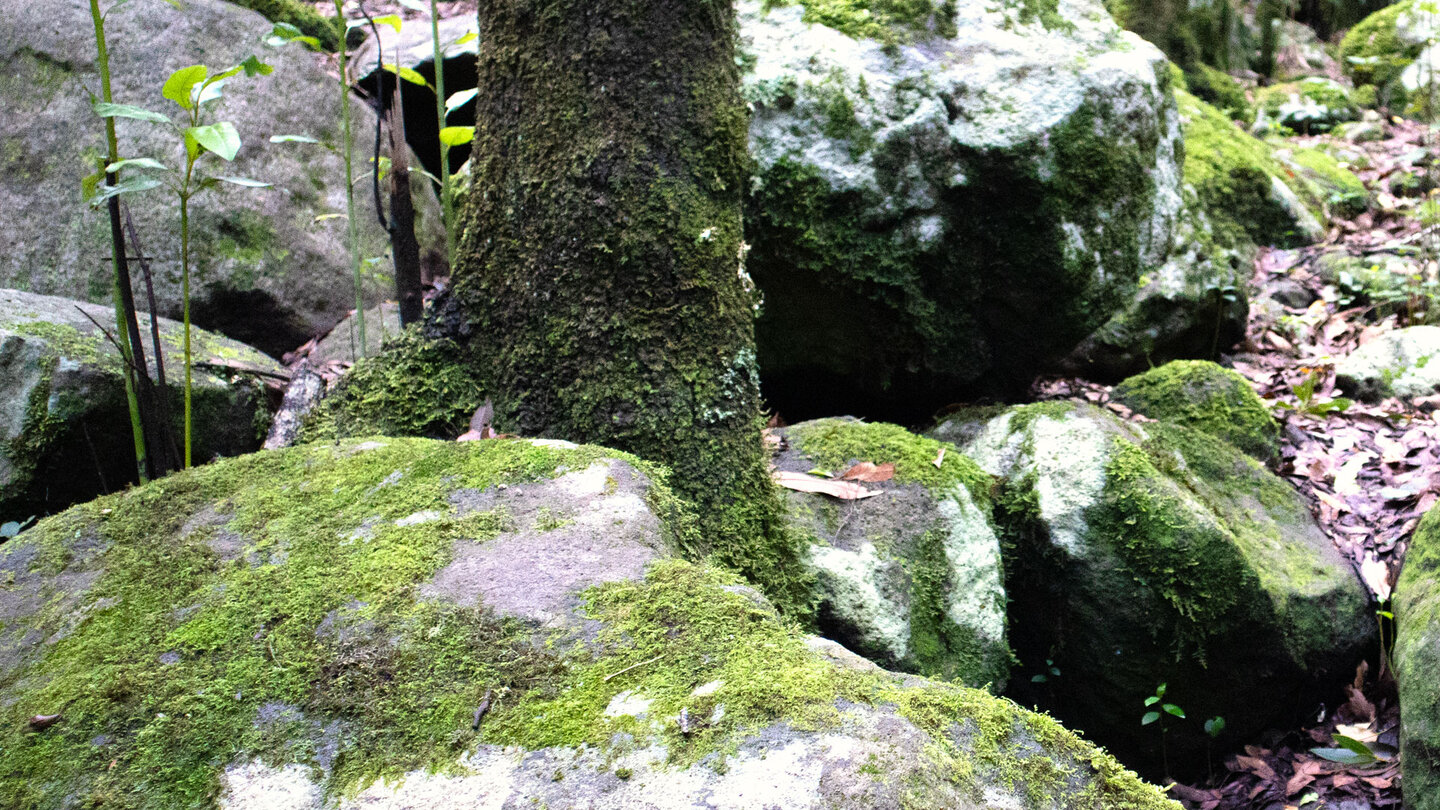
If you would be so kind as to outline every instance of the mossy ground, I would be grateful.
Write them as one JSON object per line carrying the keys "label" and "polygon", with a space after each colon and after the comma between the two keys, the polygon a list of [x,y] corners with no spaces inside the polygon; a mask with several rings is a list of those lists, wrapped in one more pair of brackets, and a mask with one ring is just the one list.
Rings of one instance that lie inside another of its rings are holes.
{"label": "mossy ground", "polygon": [[[962,786],[987,780],[1022,786],[1035,808],[1047,807],[1078,778],[1089,781],[1081,805],[1111,808],[1173,808],[1163,795],[1054,722],[974,689],[900,685],[889,675],[837,669],[807,649],[799,632],[734,586],[733,574],[673,560],[654,564],[644,580],[601,585],[585,592],[585,613],[602,624],[594,643],[570,648],[534,644],[536,629],[476,608],[445,607],[415,599],[415,587],[443,567],[455,537],[483,541],[508,527],[505,512],[452,513],[444,494],[455,489],[544,479],[612,453],[595,448],[559,450],[503,441],[458,444],[389,439],[297,448],[210,465],[48,519],[4,550],[37,549],[24,565],[0,555],[5,590],[32,571],[51,575],[92,558],[103,570],[76,622],[55,602],[27,621],[68,631],[22,674],[26,684],[0,712],[0,803],[13,808],[88,806],[159,809],[214,807],[222,767],[249,758],[322,767],[332,793],[347,793],[376,778],[419,768],[451,768],[460,752],[475,743],[613,746],[617,731],[661,739],[678,767],[729,751],[748,732],[781,719],[801,729],[833,726],[846,702],[891,707],[931,735],[933,757]],[[648,721],[606,715],[606,707],[623,690],[652,699]],[[43,732],[25,732],[26,717],[60,712],[65,719]],[[497,697],[478,734],[472,729],[473,711],[488,690]],[[394,521],[424,510],[438,510],[442,518],[401,528]],[[683,708],[701,723],[687,736],[670,719]],[[696,697],[695,687],[716,681],[720,688]],[[1027,737],[1048,747],[1039,756]]]}
{"label": "mossy ground", "polygon": [[1263,460],[1273,457],[1278,449],[1278,426],[1265,405],[1238,373],[1206,361],[1175,361],[1127,379],[1115,387],[1116,399],[1148,417],[1186,425],[1226,440],[1243,451]]}

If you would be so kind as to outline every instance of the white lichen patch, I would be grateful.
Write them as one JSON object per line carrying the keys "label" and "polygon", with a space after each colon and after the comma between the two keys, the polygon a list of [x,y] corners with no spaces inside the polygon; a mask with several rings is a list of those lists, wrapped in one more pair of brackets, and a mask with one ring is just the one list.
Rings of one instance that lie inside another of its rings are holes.
{"label": "white lichen patch", "polygon": [[937,507],[948,528],[943,545],[952,580],[946,607],[947,614],[957,625],[974,630],[979,636],[998,644],[1004,644],[1006,623],[1004,590],[999,541],[985,513],[978,508],[966,487],[956,486],[950,495],[937,503]]}
{"label": "white lichen patch", "polygon": [[907,613],[882,595],[877,580],[880,571],[890,565],[889,561],[881,558],[873,543],[865,543],[854,551],[814,544],[810,548],[810,559],[834,612],[843,616],[869,644],[882,648],[895,660],[903,660],[909,653],[909,626]]}
{"label": "white lichen patch", "polygon": [[221,793],[217,803],[220,810],[308,810],[321,806],[324,790],[310,778],[310,769],[297,763],[275,768],[258,761],[251,761],[227,767],[221,777]]}
{"label": "white lichen patch", "polygon": [[626,716],[638,718],[643,718],[648,712],[653,700],[628,690],[615,695],[611,700],[604,711],[604,716],[612,718]]}

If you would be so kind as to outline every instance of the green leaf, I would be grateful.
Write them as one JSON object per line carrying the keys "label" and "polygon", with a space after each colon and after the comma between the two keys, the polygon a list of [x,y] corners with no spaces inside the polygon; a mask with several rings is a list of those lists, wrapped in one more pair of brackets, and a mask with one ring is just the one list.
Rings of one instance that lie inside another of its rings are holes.
{"label": "green leaf", "polygon": [[224,81],[217,81],[212,83],[208,82],[198,88],[195,93],[194,103],[198,106],[207,104],[222,99]]}
{"label": "green leaf", "polygon": [[1162,682],[1157,688],[1155,695],[1158,698],[1163,698],[1166,692],[1168,684]]}
{"label": "green leaf", "polygon": [[411,68],[397,65],[393,63],[387,63],[383,65],[383,69],[397,75],[401,78],[411,83],[426,87],[430,87],[429,82],[419,73]]}
{"label": "green leaf", "polygon": [[103,185],[99,186],[96,194],[88,200],[93,207],[97,207],[111,198],[119,195],[146,191],[161,186],[161,181],[152,177],[139,176],[125,179],[115,186]]}
{"label": "green leaf", "polygon": [[1205,721],[1204,726],[1206,733],[1213,737],[1218,737],[1223,731],[1225,727],[1225,721],[1223,717],[1218,716]]}
{"label": "green leaf", "polygon": [[259,60],[256,56],[252,54],[240,63],[239,67],[244,70],[247,77],[254,77],[258,75],[271,75],[274,71],[274,67]]}
{"label": "green leaf", "polygon": [[157,123],[170,123],[170,119],[163,114],[148,110],[137,106],[96,101],[92,106],[96,115],[103,118],[123,118],[146,121]]}
{"label": "green leaf", "polygon": [[1357,755],[1375,758],[1374,752],[1364,743],[1358,740],[1342,734],[1333,734],[1332,736],[1336,743],[1341,747],[1356,753]]}
{"label": "green leaf", "polygon": [[463,45],[478,39],[478,34],[473,31],[469,31],[453,43],[453,45]]}
{"label": "green leaf", "polygon": [[204,65],[193,65],[176,70],[166,81],[162,88],[162,96],[173,101],[186,110],[193,109],[192,91],[196,84],[204,80],[208,73],[208,68]]}
{"label": "green leaf", "polygon": [[446,101],[445,111],[447,115],[451,112],[473,99],[478,93],[478,88],[472,88],[452,94]]}
{"label": "green leaf", "polygon": [[1161,717],[1159,712],[1152,711],[1146,713],[1141,720],[1141,726],[1148,725],[1155,722]]}
{"label": "green leaf", "polygon": [[316,37],[304,35],[299,28],[289,23],[277,22],[271,33],[265,40],[266,45],[270,47],[279,47],[291,41],[300,42],[317,51],[323,49],[320,40]]}
{"label": "green leaf", "polygon": [[1174,716],[1184,719],[1186,716],[1182,708],[1174,704],[1165,703],[1163,706],[1164,711]]}
{"label": "green leaf", "polygon": [[1311,754],[1324,759],[1346,765],[1370,764],[1376,761],[1372,755],[1363,757],[1355,752],[1342,748],[1317,748],[1309,750]]}
{"label": "green leaf", "polygon": [[1158,702],[1159,702],[1160,698],[1156,696],[1152,696],[1145,699],[1144,704],[1145,706],[1149,706],[1153,705]]}
{"label": "green leaf", "polygon": [[155,160],[148,158],[134,158],[130,159],[125,159],[109,164],[104,168],[107,173],[117,172],[125,168],[147,169],[167,171],[170,168]]}
{"label": "green leaf", "polygon": [[248,178],[232,176],[216,176],[214,179],[239,186],[254,188],[267,188],[272,187],[272,184]]}
{"label": "green leaf", "polygon": [[233,124],[226,122],[219,122],[215,124],[188,128],[185,132],[200,146],[227,161],[233,160],[241,145],[240,137]]}
{"label": "green leaf", "polygon": [[375,25],[390,25],[398,34],[402,29],[402,20],[397,14],[390,14],[372,18]]}
{"label": "green leaf", "polygon": [[313,144],[318,144],[321,142],[313,137],[302,135],[273,135],[268,139],[272,143],[278,143],[289,142]]}
{"label": "green leaf", "polygon": [[442,144],[449,147],[453,147],[469,143],[474,140],[475,126],[452,126],[443,128],[439,132],[439,139]]}
{"label": "green leaf", "polygon": [[99,184],[103,178],[103,173],[96,172],[82,178],[81,182],[82,200],[87,202],[91,200],[97,192]]}
{"label": "green leaf", "polygon": [[1032,676],[1031,681],[1033,683],[1046,683],[1048,679],[1046,675],[1042,674],[1039,674]]}

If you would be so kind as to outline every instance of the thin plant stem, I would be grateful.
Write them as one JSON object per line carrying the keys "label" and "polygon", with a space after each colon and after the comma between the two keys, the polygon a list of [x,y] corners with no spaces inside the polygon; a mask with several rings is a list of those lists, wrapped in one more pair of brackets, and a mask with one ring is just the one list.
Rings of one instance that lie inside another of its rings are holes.
{"label": "thin plant stem", "polygon": [[[347,228],[351,255],[356,304],[356,319],[359,335],[359,356],[363,358],[366,354],[365,325],[365,314],[358,225],[355,208],[353,181],[353,160],[352,121],[348,80],[347,48],[344,35],[337,50],[339,58],[339,82],[342,122],[347,210]],[[333,0],[336,15],[343,21],[345,17],[341,0]]]}
{"label": "thin plant stem", "polygon": [[[448,154],[450,147],[442,139],[440,143],[441,197],[446,239],[447,257],[454,262],[455,250],[455,237],[453,201],[453,193]],[[435,68],[435,88],[437,104],[437,121],[440,131],[446,127],[447,119],[443,53],[439,37],[437,0],[430,0],[433,56]]]}
{"label": "thin plant stem", "polygon": [[[133,368],[121,284],[127,273],[123,232],[119,227],[118,200],[112,198],[108,207],[111,223],[111,235],[112,267],[114,271],[113,300],[116,316],[118,340],[123,362],[122,369]],[[146,443],[133,372],[126,371],[123,376],[132,430],[138,479],[143,483],[148,480]],[[102,101],[113,104],[107,45],[105,37],[103,17],[98,0],[89,0],[97,52],[97,61],[101,79]],[[105,117],[107,151],[106,166],[119,161],[117,134],[113,117]],[[118,173],[106,173],[107,182],[113,186],[119,183]]]}
{"label": "thin plant stem", "polygon": [[186,192],[180,195],[183,321],[184,330],[183,343],[184,387],[183,422],[183,464],[185,469],[192,467],[192,369],[193,365],[191,337],[190,287],[189,236],[188,204],[189,200],[188,189],[193,161],[190,161],[185,182]]}

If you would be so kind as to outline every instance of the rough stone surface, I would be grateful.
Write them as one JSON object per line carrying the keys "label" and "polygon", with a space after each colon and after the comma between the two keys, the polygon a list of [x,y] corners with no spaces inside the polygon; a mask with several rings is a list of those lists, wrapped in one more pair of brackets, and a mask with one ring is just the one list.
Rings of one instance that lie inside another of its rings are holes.
{"label": "rough stone surface", "polygon": [[[118,350],[101,334],[90,318],[114,331],[114,309],[14,290],[0,290],[0,522],[48,513],[123,487],[135,480],[134,448]],[[275,373],[279,367],[265,355],[228,339],[196,329],[192,334],[194,361],[194,456],[197,463],[256,450],[269,417],[259,378],[238,368]],[[174,416],[179,421],[183,394],[183,324],[161,318],[161,343]],[[146,354],[154,374],[149,315],[139,316]]]}
{"label": "rough stone surface", "polygon": [[1175,361],[1124,380],[1112,390],[1115,400],[1150,418],[1167,421],[1204,431],[1227,441],[1239,449],[1263,461],[1272,458],[1278,450],[1279,429],[1268,408],[1243,377],[1236,372],[1207,361]]}
{"label": "rough stone surface", "polygon": [[1392,660],[1399,691],[1401,715],[1401,761],[1407,806],[1420,810],[1434,810],[1440,800],[1440,684],[1434,676],[1440,666],[1440,621],[1436,618],[1440,604],[1440,511],[1432,508],[1422,519],[1411,540],[1393,597],[1396,631]]}
{"label": "rough stone surface", "polygon": [[[852,463],[895,464],[895,478],[861,485],[880,494],[856,500],[839,500],[828,495],[786,490],[790,523],[810,537],[809,564],[817,579],[821,631],[886,666],[1003,691],[1011,655],[1005,639],[1005,599],[999,543],[989,518],[989,479],[952,446],[912,435],[892,425],[870,425],[850,420],[828,419],[797,424],[779,432],[782,442],[773,462],[778,470],[803,474],[815,469],[820,458],[843,461],[842,468],[827,471],[840,476]],[[930,464],[943,447],[946,452],[938,471]],[[916,474],[933,472],[930,481],[916,480]],[[898,445],[909,445],[903,456]]]}
{"label": "rough stone surface", "polygon": [[[745,91],[755,110],[750,135],[756,170],[747,207],[748,267],[766,298],[756,334],[771,402],[823,394],[840,408],[880,402],[924,411],[953,400],[953,391],[1027,382],[1035,369],[1055,362],[1133,303],[1143,275],[1160,269],[1175,248],[1176,222],[1181,213],[1180,132],[1165,59],[1154,47],[1116,26],[1099,2],[1065,0],[1045,14],[1026,4],[967,2],[931,20],[939,36],[891,30],[889,40],[847,36],[806,5],[740,4]],[[867,334],[863,348],[851,338]]]}
{"label": "rough stone surface", "polygon": [[[271,135],[300,134],[338,145],[342,129],[337,86],[313,55],[297,44],[276,51],[262,44],[272,25],[257,13],[219,0],[191,0],[181,11],[160,0],[144,0],[119,7],[106,20],[115,101],[178,116],[180,108],[160,95],[163,83],[175,69],[200,62],[220,71],[254,54],[276,67],[272,76],[228,79],[214,119],[234,122],[243,142],[237,159],[228,165],[211,154],[201,159],[202,171],[247,177],[275,184],[270,190],[223,185],[195,196],[191,206],[193,311],[196,322],[278,356],[326,330],[356,304],[344,217],[315,221],[318,216],[345,213],[343,158],[320,145],[267,142]],[[11,212],[0,240],[0,285],[98,302],[109,301],[111,286],[108,217],[80,201],[78,189],[104,147],[103,123],[92,113],[85,89],[100,90],[88,5],[81,0],[40,3],[9,2],[0,7],[0,105],[7,111],[0,123],[0,210]],[[161,315],[180,317],[179,215],[176,200],[162,188],[127,198],[154,270]],[[184,170],[178,137],[162,125],[118,119],[121,157],[149,157]],[[363,257],[385,256],[389,237],[379,228],[370,194],[356,194]],[[351,102],[357,155],[368,154],[375,116],[359,101]],[[421,202],[423,244],[436,238],[433,195]],[[372,301],[382,290],[371,284],[365,294]]]}
{"label": "rough stone surface", "polygon": [[[1011,598],[1011,641],[1023,666],[1014,680],[1017,700],[1038,702],[1130,761],[1158,766],[1153,730],[1137,723],[1143,701],[1161,682],[1170,684],[1165,698],[1183,707],[1191,718],[1226,717],[1229,739],[1244,740],[1275,723],[1289,722],[1309,711],[1320,696],[1353,674],[1354,664],[1374,640],[1375,627],[1365,593],[1348,564],[1313,520],[1303,499],[1285,483],[1223,441],[1184,427],[1155,423],[1131,424],[1095,407],[1047,403],[1012,409],[986,421],[949,421],[936,434],[971,437],[961,448],[987,471],[1004,477],[995,512],[1007,545],[1007,591]],[[1170,762],[1203,761],[1205,734],[1194,722],[1173,724],[1168,733]],[[1061,674],[1036,685],[1023,675],[1048,672],[1048,658]]]}
{"label": "rough stone surface", "polygon": [[1347,394],[1361,399],[1372,400],[1393,396],[1409,399],[1440,393],[1440,326],[1416,326],[1386,332],[1366,343],[1341,360],[1336,366],[1336,383]]}
{"label": "rough stone surface", "polygon": [[[830,642],[802,636],[751,590],[722,572],[668,558],[689,519],[661,483],[665,472],[607,450],[524,441],[439,442],[413,439],[372,439],[271,451],[204,467],[49,518],[0,549],[0,805],[44,809],[93,804],[244,809],[552,807],[557,808],[961,808],[1077,807],[1178,810],[1178,805],[1052,720],[976,690],[885,672]],[[66,719],[38,735],[25,730],[25,718],[60,705]],[[489,555],[492,565],[470,566],[476,554]]]}
{"label": "rough stone surface", "polygon": [[386,341],[396,337],[401,331],[398,303],[386,301],[365,311],[365,351],[361,353],[358,322],[353,312],[340,321],[326,336],[319,340],[308,356],[312,365],[319,366],[332,362],[353,363],[362,356],[377,355]]}

